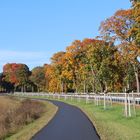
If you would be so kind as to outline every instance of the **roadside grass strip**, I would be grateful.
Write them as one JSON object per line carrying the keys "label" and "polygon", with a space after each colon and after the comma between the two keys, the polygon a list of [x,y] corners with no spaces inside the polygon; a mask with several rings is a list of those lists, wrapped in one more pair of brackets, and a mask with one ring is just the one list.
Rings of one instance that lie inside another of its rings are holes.
{"label": "roadside grass strip", "polygon": [[79,108],[87,115],[94,125],[97,131],[101,138],[101,140],[140,140],[140,109],[138,108],[136,108],[137,114],[135,117],[130,117],[126,118],[123,114],[124,114],[124,106],[122,105],[117,104],[113,104],[113,106],[108,108],[105,111],[103,105],[96,106],[93,102],[90,102],[86,103],[84,99],[83,101],[82,99],[79,101],[76,99],[71,100],[70,98],[68,99],[60,98],[60,99],[44,97],[39,97],[35,96],[30,98],[40,98],[54,100],[61,101],[78,107]]}

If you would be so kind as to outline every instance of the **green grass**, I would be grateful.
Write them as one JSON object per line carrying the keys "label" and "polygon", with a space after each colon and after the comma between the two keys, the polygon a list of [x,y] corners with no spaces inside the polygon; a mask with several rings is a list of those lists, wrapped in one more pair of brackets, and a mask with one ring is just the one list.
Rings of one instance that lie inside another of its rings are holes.
{"label": "green grass", "polygon": [[45,101],[41,101],[43,102],[44,102],[44,103],[46,107],[46,111],[43,115],[42,117],[37,120],[36,120],[33,122],[25,126],[21,129],[15,134],[5,139],[8,140],[29,140],[39,131],[53,118],[56,113],[58,108],[56,106],[49,102]]}
{"label": "green grass", "polygon": [[[78,101],[76,100],[71,101],[70,99],[65,100],[63,99],[59,100],[78,107],[84,111],[93,123],[96,128],[96,129],[102,140],[140,140],[140,109],[136,108],[137,116],[135,117],[129,118],[125,118],[123,115],[123,109],[124,107],[120,105],[113,105],[113,107],[107,110],[105,110],[104,111],[103,106],[95,106],[94,103],[90,103],[86,104],[85,101],[76,102]],[[38,98],[40,97],[35,97]],[[57,100],[59,99],[54,99]]]}

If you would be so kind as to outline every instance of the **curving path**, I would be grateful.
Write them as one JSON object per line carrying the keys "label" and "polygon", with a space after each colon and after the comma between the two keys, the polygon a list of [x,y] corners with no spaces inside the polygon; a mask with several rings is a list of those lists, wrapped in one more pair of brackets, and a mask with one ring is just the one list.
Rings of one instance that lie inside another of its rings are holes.
{"label": "curving path", "polygon": [[57,107],[58,105],[59,109],[56,115],[49,123],[46,127],[45,127],[32,138],[32,140],[98,140],[100,139],[96,132],[95,128],[83,112],[79,109],[75,107],[62,102],[56,101],[50,101],[53,102]]}

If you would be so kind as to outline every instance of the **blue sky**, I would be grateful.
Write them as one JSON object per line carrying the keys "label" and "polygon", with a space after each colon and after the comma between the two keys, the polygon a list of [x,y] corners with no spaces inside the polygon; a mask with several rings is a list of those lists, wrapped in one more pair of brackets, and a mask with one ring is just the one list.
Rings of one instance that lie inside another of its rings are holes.
{"label": "blue sky", "polygon": [[82,40],[85,38],[93,38],[98,35],[98,29],[101,21],[105,20],[106,18],[111,16],[116,10],[129,8],[131,5],[129,0],[0,0],[0,71],[2,71],[2,66],[6,63],[10,63],[14,62],[21,63],[26,63],[31,69],[35,66],[42,65],[45,63],[49,63],[51,56],[56,52],[61,51],[65,51],[65,48],[70,45],[73,41],[77,39]]}

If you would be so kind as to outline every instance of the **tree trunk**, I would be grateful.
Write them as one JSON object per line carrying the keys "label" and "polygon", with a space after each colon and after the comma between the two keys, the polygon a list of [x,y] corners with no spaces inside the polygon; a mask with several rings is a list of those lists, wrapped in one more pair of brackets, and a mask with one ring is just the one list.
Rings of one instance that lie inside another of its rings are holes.
{"label": "tree trunk", "polygon": [[26,92],[26,85],[24,85],[24,92]]}
{"label": "tree trunk", "polygon": [[94,78],[91,82],[92,88],[93,93],[95,93],[95,82]]}
{"label": "tree trunk", "polygon": [[138,72],[135,72],[136,81],[137,87],[137,93],[139,93],[140,91],[140,85]]}
{"label": "tree trunk", "polygon": [[64,89],[64,84],[62,80],[61,85],[61,91],[63,95]]}
{"label": "tree trunk", "polygon": [[133,65],[134,70],[135,74],[136,81],[137,89],[137,93],[139,93],[140,91],[140,84],[139,80],[138,67],[137,69],[135,65]]}
{"label": "tree trunk", "polygon": [[127,89],[130,89],[130,84],[128,79],[127,82]]}
{"label": "tree trunk", "polygon": [[22,84],[21,88],[21,92],[24,92],[24,88]]}
{"label": "tree trunk", "polygon": [[40,89],[37,85],[37,91],[40,92]]}
{"label": "tree trunk", "polygon": [[32,86],[32,92],[34,92],[34,86]]}
{"label": "tree trunk", "polygon": [[75,93],[77,93],[77,86],[76,81],[77,80],[73,79],[73,88],[75,89]]}
{"label": "tree trunk", "polygon": [[85,94],[86,92],[86,80],[84,80],[84,86],[83,84],[84,92]]}
{"label": "tree trunk", "polygon": [[105,82],[105,90],[107,93],[108,89],[107,82]]}
{"label": "tree trunk", "polygon": [[[90,65],[93,76],[94,74],[93,78],[93,80],[95,75],[95,79],[97,79],[100,86],[100,90],[102,93],[104,89],[102,81],[101,82],[95,73],[93,69],[93,67],[94,66]],[[95,82],[94,81],[94,83],[95,83]]]}
{"label": "tree trunk", "polygon": [[92,83],[93,88],[93,92],[95,92],[95,81],[96,75],[93,69],[92,65],[90,65],[92,74],[93,76],[92,75],[93,79],[92,77],[93,81],[93,85]]}

